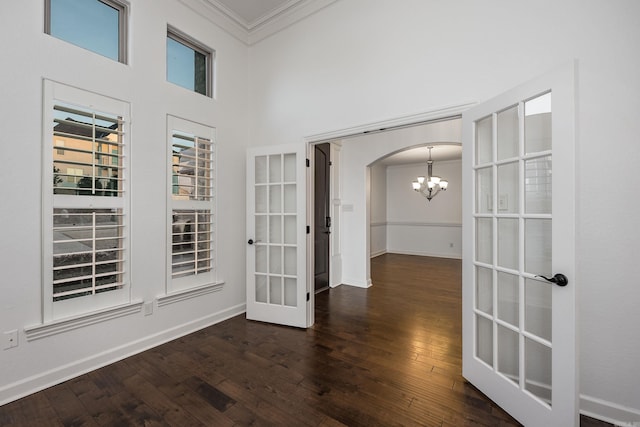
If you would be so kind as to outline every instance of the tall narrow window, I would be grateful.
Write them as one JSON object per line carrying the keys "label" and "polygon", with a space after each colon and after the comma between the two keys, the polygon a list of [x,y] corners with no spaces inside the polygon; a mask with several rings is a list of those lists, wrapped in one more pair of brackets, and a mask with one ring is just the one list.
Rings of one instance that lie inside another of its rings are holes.
{"label": "tall narrow window", "polygon": [[173,29],[169,28],[167,32],[167,80],[170,82],[201,94],[208,96],[212,96],[212,72],[213,52],[208,48],[193,40]]}
{"label": "tall narrow window", "polygon": [[47,115],[49,136],[45,136],[45,154],[51,165],[44,180],[46,192],[43,223],[45,236],[45,297],[52,305],[50,310],[45,309],[48,319],[81,313],[123,302],[122,298],[127,298],[126,286],[127,276],[127,225],[126,134],[125,129],[128,124],[128,104],[52,82],[46,82],[45,89],[49,105]]}
{"label": "tall narrow window", "polygon": [[126,63],[126,43],[127,9],[125,4],[115,0],[45,0],[45,32],[53,36],[117,61]]}
{"label": "tall narrow window", "polygon": [[169,233],[171,244],[169,260],[171,282],[168,290],[173,291],[190,287],[212,283],[214,279],[214,175],[215,147],[212,128],[169,116],[169,141],[170,175],[169,189],[171,201],[170,218],[171,229]]}

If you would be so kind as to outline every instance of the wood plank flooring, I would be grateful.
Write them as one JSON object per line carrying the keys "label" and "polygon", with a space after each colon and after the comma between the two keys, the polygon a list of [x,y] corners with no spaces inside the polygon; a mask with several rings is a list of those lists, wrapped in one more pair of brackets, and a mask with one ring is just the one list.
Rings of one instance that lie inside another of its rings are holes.
{"label": "wood plank flooring", "polygon": [[[461,377],[461,263],[457,260],[387,254],[372,260],[373,288],[365,289],[342,286],[316,295],[316,325],[304,330],[247,321],[240,316],[0,407],[0,426],[391,426],[515,426],[519,424]],[[583,425],[593,427],[609,425],[583,417]]]}

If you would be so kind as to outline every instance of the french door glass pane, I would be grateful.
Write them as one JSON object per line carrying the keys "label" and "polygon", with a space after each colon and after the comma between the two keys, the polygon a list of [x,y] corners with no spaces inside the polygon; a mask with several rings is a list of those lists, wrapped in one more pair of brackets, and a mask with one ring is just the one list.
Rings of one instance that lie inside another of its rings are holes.
{"label": "french door glass pane", "polygon": [[476,357],[477,357],[489,365],[493,367],[493,322],[482,316],[476,314]]}
{"label": "french door glass pane", "polygon": [[498,318],[517,327],[519,324],[519,295],[518,276],[511,274],[500,272],[498,272],[497,295],[498,299]]}
{"label": "french door glass pane", "polygon": [[490,218],[478,218],[476,221],[476,261],[488,264],[493,264],[493,220]]}
{"label": "french door glass pane", "polygon": [[552,160],[551,156],[543,156],[545,157],[536,158],[525,161],[525,210],[527,214],[552,214]]}
{"label": "french door glass pane", "polygon": [[267,264],[268,264],[267,259],[267,246],[261,245],[255,247],[255,258],[256,260],[255,265],[256,273],[268,273]]}
{"label": "french door glass pane", "polygon": [[297,273],[297,249],[294,247],[284,247],[284,275],[295,276]]}
{"label": "french door glass pane", "polygon": [[551,127],[552,123],[551,114],[551,92],[525,102],[525,117],[524,121],[525,133],[525,154],[533,153],[550,150],[552,146],[552,131]]}
{"label": "french door glass pane", "polygon": [[516,270],[518,269],[519,251],[519,247],[518,243],[519,239],[518,226],[518,219],[506,218],[498,218],[498,265],[502,267]]}
{"label": "french door glass pane", "polygon": [[255,186],[255,213],[267,213],[267,190],[268,190],[266,186]]}
{"label": "french door glass pane", "polygon": [[255,215],[255,238],[257,243],[266,242],[268,241],[268,217],[264,215]]}
{"label": "french door glass pane", "polygon": [[255,274],[255,297],[257,302],[262,303],[268,303],[268,293],[267,276],[263,275]]}
{"label": "french door glass pane", "polygon": [[493,207],[493,186],[492,167],[479,169],[476,172],[476,213],[488,213],[492,211]]}
{"label": "french door glass pane", "polygon": [[272,244],[278,244],[282,243],[282,216],[278,215],[270,215],[269,218],[269,238],[268,242]]}
{"label": "french door glass pane", "polygon": [[296,182],[296,155],[292,153],[284,155],[284,182],[289,183]]}
{"label": "french door glass pane", "polygon": [[524,318],[526,331],[548,341],[552,342],[552,286],[546,283],[529,279],[525,279],[525,300],[524,298],[525,309]]}
{"label": "french door glass pane", "polygon": [[282,176],[281,155],[270,155],[269,158],[269,183],[280,183],[282,180]]}
{"label": "french door glass pane", "polygon": [[503,164],[498,166],[498,204],[497,208],[499,213],[517,213],[519,210],[519,173],[518,162],[511,163]]}
{"label": "french door glass pane", "polygon": [[282,246],[271,246],[269,249],[269,274],[282,274]]}
{"label": "french door glass pane", "polygon": [[282,305],[282,277],[274,276],[269,276],[269,304],[275,304]]}
{"label": "french door glass pane", "polygon": [[493,274],[491,269],[480,267],[476,267],[476,308],[490,315],[493,313]]}
{"label": "french door glass pane", "polygon": [[518,107],[514,106],[497,114],[497,159],[502,160],[518,156],[519,127],[518,122]]}
{"label": "french door glass pane", "polygon": [[493,121],[491,116],[481,120],[476,123],[476,164],[479,165],[487,163],[492,161],[492,148],[493,130],[492,126]]}
{"label": "french door glass pane", "polygon": [[269,213],[281,213],[282,209],[281,203],[282,197],[282,193],[281,184],[275,185],[269,185]]}
{"label": "french door glass pane", "polygon": [[500,325],[498,327],[498,371],[514,382],[519,384],[519,333]]}
{"label": "french door glass pane", "polygon": [[550,275],[552,267],[552,220],[548,219],[525,219],[525,271],[532,274]]}
{"label": "french door glass pane", "polygon": [[255,184],[262,184],[267,182],[267,156],[255,156]]}
{"label": "french door glass pane", "polygon": [[295,278],[284,278],[284,299],[285,297],[284,305],[292,307],[297,307],[297,284]]}
{"label": "french door glass pane", "polygon": [[525,337],[525,389],[551,406],[552,390],[552,348]]}

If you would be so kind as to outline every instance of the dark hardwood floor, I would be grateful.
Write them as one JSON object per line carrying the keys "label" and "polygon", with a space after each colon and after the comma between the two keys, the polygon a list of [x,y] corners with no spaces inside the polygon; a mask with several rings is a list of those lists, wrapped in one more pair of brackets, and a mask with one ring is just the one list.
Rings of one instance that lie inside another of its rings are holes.
{"label": "dark hardwood floor", "polygon": [[[316,324],[307,330],[250,322],[239,316],[1,407],[0,426],[236,426],[255,425],[299,426],[511,426],[519,424],[461,377],[461,262],[456,260],[388,254],[372,259],[373,288],[363,289],[342,286],[316,295]],[[609,425],[583,417],[583,425],[592,427]]]}

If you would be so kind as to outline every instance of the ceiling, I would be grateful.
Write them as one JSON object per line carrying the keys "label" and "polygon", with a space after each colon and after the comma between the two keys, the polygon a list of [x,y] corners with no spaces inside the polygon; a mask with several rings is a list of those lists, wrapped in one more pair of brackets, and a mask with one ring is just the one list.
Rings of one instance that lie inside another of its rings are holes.
{"label": "ceiling", "polygon": [[252,28],[275,17],[284,11],[293,7],[304,1],[302,0],[207,0],[221,9],[226,9],[225,12],[248,29]]}

